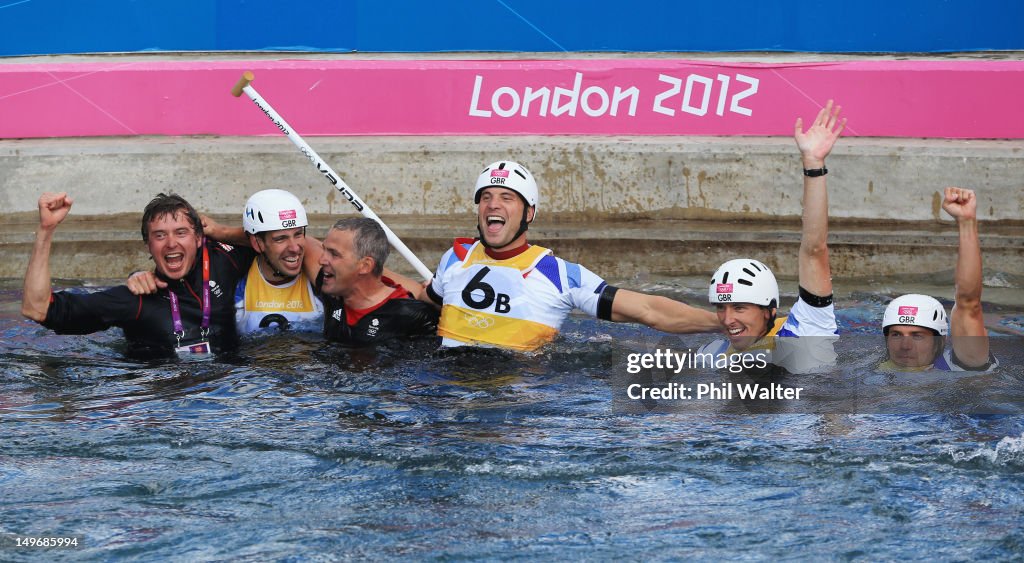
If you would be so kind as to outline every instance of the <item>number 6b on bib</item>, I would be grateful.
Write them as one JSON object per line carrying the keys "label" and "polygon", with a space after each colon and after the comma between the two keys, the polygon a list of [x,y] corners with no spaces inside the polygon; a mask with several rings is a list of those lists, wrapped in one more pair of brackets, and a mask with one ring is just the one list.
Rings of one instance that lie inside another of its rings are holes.
{"label": "number 6b on bib", "polygon": [[557,258],[546,248],[534,246],[511,258],[497,259],[488,256],[480,243],[469,239],[458,239],[453,247],[443,257],[430,289],[444,301],[438,331],[445,346],[476,345],[493,346],[530,352],[553,340],[565,318],[574,308],[596,317],[601,293],[608,286],[602,279],[583,267]]}

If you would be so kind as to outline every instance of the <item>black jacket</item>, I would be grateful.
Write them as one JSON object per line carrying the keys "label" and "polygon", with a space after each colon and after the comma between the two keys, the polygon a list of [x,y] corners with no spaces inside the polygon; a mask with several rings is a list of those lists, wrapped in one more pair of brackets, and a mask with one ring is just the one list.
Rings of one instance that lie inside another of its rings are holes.
{"label": "black jacket", "polygon": [[[202,250],[200,249],[195,266],[183,279],[169,282],[168,288],[159,290],[156,294],[140,296],[133,295],[126,286],[118,286],[98,292],[86,294],[63,291],[52,293],[46,318],[41,324],[59,334],[88,334],[114,327],[121,328],[129,344],[129,355],[173,355],[175,347],[202,342],[200,327],[202,316]],[[239,342],[234,317],[234,292],[239,279],[244,276],[255,255],[251,249],[230,247],[207,241],[210,259],[210,285],[211,311],[209,341],[215,353],[235,348]],[[179,340],[174,333],[169,295],[171,290],[177,295],[185,334]]]}

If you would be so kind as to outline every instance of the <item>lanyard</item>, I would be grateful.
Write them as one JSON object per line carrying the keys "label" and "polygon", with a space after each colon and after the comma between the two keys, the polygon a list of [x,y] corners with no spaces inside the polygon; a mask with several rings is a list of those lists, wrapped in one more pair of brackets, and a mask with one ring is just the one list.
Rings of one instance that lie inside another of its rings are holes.
{"label": "lanyard", "polygon": [[[203,243],[203,261],[202,308],[202,320],[200,326],[201,337],[205,339],[209,331],[211,312],[209,283],[210,273],[210,264],[208,252],[208,247]],[[180,342],[185,333],[181,317],[180,308],[177,296],[173,290],[168,292],[171,305],[171,313],[173,324],[174,333],[180,347]]]}

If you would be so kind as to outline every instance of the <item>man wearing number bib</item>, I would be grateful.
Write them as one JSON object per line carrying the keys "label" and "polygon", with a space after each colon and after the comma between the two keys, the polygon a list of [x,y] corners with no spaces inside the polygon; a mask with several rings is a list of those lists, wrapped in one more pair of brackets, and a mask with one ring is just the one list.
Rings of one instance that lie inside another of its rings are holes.
{"label": "man wearing number bib", "polygon": [[282,329],[297,326],[317,330],[322,326],[323,306],[314,294],[310,276],[304,269],[305,240],[308,221],[304,207],[296,196],[285,190],[267,189],[253,194],[247,202],[243,218],[243,227],[253,248],[258,254],[247,275],[236,288],[236,319],[241,333],[246,334],[272,327]]}
{"label": "man wearing number bib", "polygon": [[478,207],[479,239],[459,238],[445,254],[423,296],[442,308],[438,332],[445,347],[476,345],[532,352],[554,339],[567,315],[575,308],[602,319],[623,322],[639,322],[662,331],[680,333],[711,331],[718,327],[714,314],[666,298],[618,289],[584,267],[558,258],[548,249],[527,243],[527,229],[536,216],[539,200],[538,186],[531,173],[520,164],[510,161],[498,161],[485,168],[476,181],[474,200]]}
{"label": "man wearing number bib", "polygon": [[[306,232],[308,221],[305,210],[298,198],[288,191],[277,189],[267,189],[255,193],[247,200],[242,219],[242,228],[223,226],[208,217],[203,217],[204,231],[208,237],[221,242],[251,248],[256,251],[255,256],[245,248],[248,260],[238,265],[248,271],[234,290],[237,329],[241,335],[273,329],[296,329],[319,330],[323,319],[323,305],[315,295],[311,282],[317,271],[316,259],[304,260],[308,245],[318,249],[319,242],[307,241]],[[166,285],[151,272],[137,272],[128,279],[128,287],[136,294],[150,294]]]}

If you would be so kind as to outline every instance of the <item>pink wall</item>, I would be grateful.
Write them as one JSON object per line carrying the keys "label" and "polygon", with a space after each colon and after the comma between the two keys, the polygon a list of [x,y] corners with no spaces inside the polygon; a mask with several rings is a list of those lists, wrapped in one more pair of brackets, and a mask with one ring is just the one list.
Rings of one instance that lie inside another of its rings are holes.
{"label": "pink wall", "polygon": [[849,136],[1024,139],[1019,93],[1024,92],[1024,61],[886,61],[794,64],[740,64],[656,59],[517,61],[277,61],[0,64],[0,138],[145,135],[275,135],[280,133],[245,96],[236,99],[228,92],[245,69],[255,72],[254,88],[303,135],[508,135],[512,134],[655,135],[791,135],[796,115],[809,120],[829,98],[835,98],[850,119]]}

